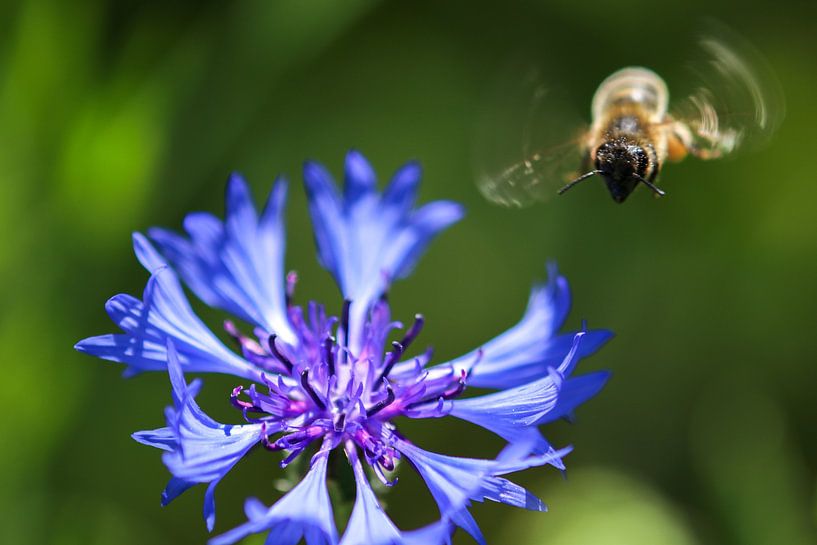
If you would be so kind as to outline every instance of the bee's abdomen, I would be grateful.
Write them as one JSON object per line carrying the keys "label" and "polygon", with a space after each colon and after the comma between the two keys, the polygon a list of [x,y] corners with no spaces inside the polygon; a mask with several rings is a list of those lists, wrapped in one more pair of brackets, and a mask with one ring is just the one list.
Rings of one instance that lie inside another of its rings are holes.
{"label": "bee's abdomen", "polygon": [[623,105],[610,108],[603,117],[599,119],[595,126],[596,138],[600,140],[607,140],[624,139],[636,144],[652,140],[653,126],[643,113],[639,107],[632,105]]}
{"label": "bee's abdomen", "polygon": [[644,129],[644,125],[641,119],[636,115],[621,115],[611,119],[608,125],[606,132],[610,134],[618,133],[635,136],[643,134]]}
{"label": "bee's abdomen", "polygon": [[653,121],[658,121],[665,116],[668,105],[668,91],[665,83],[657,74],[645,68],[637,67],[628,67],[615,72],[603,81],[597,90],[593,98],[592,109],[593,119],[597,120],[607,115],[612,108],[630,105],[636,106]]}

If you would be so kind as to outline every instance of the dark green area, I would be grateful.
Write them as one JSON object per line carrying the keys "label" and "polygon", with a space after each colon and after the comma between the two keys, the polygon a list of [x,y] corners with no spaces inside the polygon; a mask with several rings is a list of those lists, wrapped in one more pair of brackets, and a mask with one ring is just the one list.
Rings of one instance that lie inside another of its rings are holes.
{"label": "dark green area", "polygon": [[[579,2],[378,2],[374,0],[180,3],[39,0],[0,3],[0,350],[3,445],[0,449],[0,541],[10,544],[105,545],[202,543],[208,538],[200,514],[203,489],[192,490],[163,510],[158,498],[168,476],[157,451],[135,444],[129,433],[163,425],[162,409],[170,400],[166,376],[154,375],[123,381],[118,367],[75,353],[70,347],[80,338],[113,330],[102,305],[115,292],[140,293],[147,278],[131,255],[129,233],[155,225],[178,226],[187,210],[221,210],[223,185],[230,170],[243,171],[260,199],[279,172],[291,178],[287,266],[300,272],[299,296],[340,304],[329,276],[316,265],[299,173],[304,158],[320,159],[339,175],[345,150],[356,146],[370,158],[383,179],[407,158],[418,158],[426,168],[422,200],[449,198],[465,202],[468,218],[437,241],[411,278],[396,285],[392,298],[398,319],[426,314],[425,341],[435,345],[440,359],[463,353],[514,323],[522,313],[530,283],[543,276],[546,259],[556,260],[574,288],[573,328],[583,319],[618,336],[582,368],[610,368],[615,376],[602,394],[579,410],[576,425],[553,425],[548,434],[557,445],[574,444],[567,481],[554,470],[530,471],[520,477],[551,505],[549,514],[518,513],[496,504],[474,509],[491,542],[544,545],[683,544],[804,545],[817,542],[817,403],[814,392],[817,381],[817,187],[815,183],[817,11],[810,2],[686,2],[675,5],[639,0]],[[597,82],[619,66],[643,63],[675,77],[698,16],[712,14],[751,40],[776,69],[788,100],[788,116],[769,148],[731,160],[670,164],[661,179],[670,196],[658,202],[640,190],[623,205],[615,205],[598,182],[549,203],[515,212],[491,206],[475,190],[471,153],[486,90],[518,52],[560,68],[575,108],[585,112]],[[243,498],[251,494],[271,503],[282,475],[270,455],[258,449],[219,487],[217,532],[241,522]],[[408,423],[404,430],[426,449],[465,454],[492,455],[499,443],[461,423]],[[430,498],[405,466],[388,508],[402,527],[419,526],[435,515]],[[219,417],[233,416],[227,406],[228,380],[207,380],[201,403]],[[206,312],[214,327],[222,316]]]}

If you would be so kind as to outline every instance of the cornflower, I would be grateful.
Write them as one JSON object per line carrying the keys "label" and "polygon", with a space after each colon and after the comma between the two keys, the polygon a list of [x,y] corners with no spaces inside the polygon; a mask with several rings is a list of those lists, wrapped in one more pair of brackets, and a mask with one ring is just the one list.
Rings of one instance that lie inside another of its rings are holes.
{"label": "cornflower", "polygon": [[[457,526],[482,544],[486,541],[468,509],[470,502],[488,500],[539,511],[546,509],[540,499],[503,476],[546,463],[564,470],[563,457],[570,449],[554,449],[537,427],[566,416],[601,389],[609,375],[603,371],[572,377],[577,361],[599,348],[611,335],[603,330],[558,334],[571,305],[567,281],[551,266],[547,283],[533,287],[522,321],[464,356],[433,365],[431,349],[411,354],[426,323],[419,313],[408,327],[392,319],[386,295],[393,282],[408,275],[432,238],[464,215],[460,205],[442,200],[414,208],[421,172],[416,162],[400,168],[382,193],[378,192],[374,171],[360,152],[348,153],[342,194],[322,165],[306,163],[304,177],[320,263],[334,276],[342,294],[339,316],[331,315],[323,305],[310,301],[305,308],[294,303],[295,273],[284,274],[284,208],[288,183],[278,178],[259,216],[243,178],[234,174],[227,184],[225,221],[207,213],[191,213],[184,219],[185,236],[158,227],[132,237],[137,259],[151,274],[141,300],[123,293],[108,300],[105,310],[123,332],[93,337],[76,344],[77,350],[126,365],[125,375],[164,370],[171,380],[173,404],[165,410],[166,427],[132,434],[138,442],[164,450],[162,458],[172,476],[162,495],[163,506],[196,484],[207,484],[203,514],[209,531],[215,526],[215,488],[233,467],[256,445],[281,455],[281,467],[311,453],[309,468],[302,480],[270,507],[253,498],[245,503],[247,522],[210,540],[210,545],[229,545],[252,533],[268,531],[267,545],[292,545],[303,539],[310,545],[381,545],[446,543]],[[453,457],[424,450],[402,435],[393,421],[400,416],[412,419],[458,418],[488,429],[508,443],[495,459]],[[405,460],[426,483],[439,509],[440,519],[415,531],[398,530],[383,510],[369,482],[367,470],[388,487],[394,485],[398,461]],[[196,402],[202,379],[186,381],[189,373],[222,373],[241,381],[226,394],[244,423],[223,425],[207,415]],[[342,537],[338,535],[327,485],[329,454],[345,453],[358,491]],[[205,304],[223,310],[253,327],[250,334],[229,319],[223,325],[239,349],[233,352],[195,315],[184,293],[181,281]],[[471,387],[494,391],[474,396],[462,395]]]}

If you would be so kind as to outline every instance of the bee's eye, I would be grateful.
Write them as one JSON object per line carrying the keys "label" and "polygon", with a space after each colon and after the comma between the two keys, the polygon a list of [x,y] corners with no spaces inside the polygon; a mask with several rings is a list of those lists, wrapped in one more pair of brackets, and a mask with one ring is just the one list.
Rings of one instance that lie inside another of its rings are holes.
{"label": "bee's eye", "polygon": [[597,148],[595,156],[596,163],[598,168],[600,168],[602,164],[606,163],[612,160],[612,156],[613,150],[612,146],[608,143],[603,143]]}
{"label": "bee's eye", "polygon": [[646,170],[648,165],[648,158],[646,153],[643,148],[639,147],[635,150],[634,154],[636,158],[638,167],[638,171],[643,174]]}

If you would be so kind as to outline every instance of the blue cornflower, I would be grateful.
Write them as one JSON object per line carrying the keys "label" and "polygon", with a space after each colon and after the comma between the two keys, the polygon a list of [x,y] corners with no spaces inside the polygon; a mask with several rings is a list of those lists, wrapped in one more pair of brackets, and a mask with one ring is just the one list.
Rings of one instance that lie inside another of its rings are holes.
{"label": "blue cornflower", "polygon": [[[259,216],[243,179],[235,174],[227,184],[225,221],[206,213],[192,213],[184,219],[185,236],[161,228],[133,236],[135,255],[151,275],[141,300],[120,293],[109,300],[105,309],[124,332],[88,338],[77,344],[77,350],[126,365],[126,375],[159,370],[169,372],[174,404],[166,410],[166,427],[133,434],[137,441],[164,450],[163,459],[172,476],[163,494],[164,505],[197,483],[207,483],[203,514],[210,531],[215,521],[214,488],[239,460],[256,444],[282,453],[284,467],[314,445],[309,471],[298,484],[269,508],[254,498],[246,502],[247,523],[211,540],[211,545],[228,545],[251,533],[269,531],[269,545],[293,545],[303,538],[307,544],[375,545],[447,543],[455,525],[463,528],[482,544],[485,540],[468,510],[470,502],[487,499],[532,510],[544,510],[543,502],[502,475],[547,463],[563,469],[562,457],[569,449],[555,450],[538,431],[540,425],[565,416],[601,389],[609,375],[602,371],[571,378],[577,360],[595,351],[611,336],[606,330],[558,334],[570,306],[568,282],[551,267],[548,283],[533,288],[525,314],[518,324],[468,355],[431,366],[431,350],[407,358],[425,323],[419,314],[408,328],[392,319],[385,295],[392,281],[406,276],[434,236],[463,217],[460,205],[441,201],[414,208],[421,173],[418,164],[410,163],[398,170],[383,193],[377,192],[374,172],[362,155],[353,151],[347,155],[342,195],[323,166],[307,162],[304,175],[320,262],[337,280],[344,300],[340,316],[330,316],[322,305],[311,302],[304,308],[293,303],[295,274],[283,275],[285,181],[277,180]],[[495,460],[453,457],[424,450],[400,434],[392,420],[399,416],[418,419],[451,416],[482,426],[509,442]],[[399,459],[405,459],[422,476],[439,508],[440,521],[408,533],[398,529],[382,510],[363,470],[367,465],[384,484],[393,485],[392,474]],[[205,372],[231,374],[243,382],[229,392],[229,399],[244,419],[242,424],[222,424],[207,416],[195,401],[202,381],[187,382],[184,374]],[[335,450],[346,453],[358,489],[344,536],[338,537],[326,483],[328,455]],[[192,311],[179,278],[206,304],[228,312],[255,327],[250,336],[229,320],[224,326],[240,347],[240,354],[228,349]],[[461,397],[467,385],[496,391],[474,397]]]}

